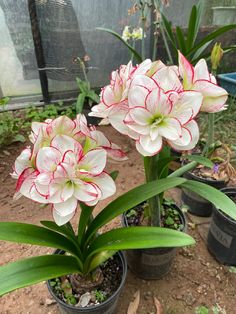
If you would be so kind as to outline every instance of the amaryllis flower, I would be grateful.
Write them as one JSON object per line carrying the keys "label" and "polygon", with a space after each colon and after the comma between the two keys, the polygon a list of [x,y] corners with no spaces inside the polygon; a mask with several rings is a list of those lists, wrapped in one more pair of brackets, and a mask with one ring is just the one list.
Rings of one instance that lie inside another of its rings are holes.
{"label": "amaryllis flower", "polygon": [[16,193],[15,196],[17,198],[23,195],[28,198],[40,203],[51,204],[53,208],[53,215],[55,220],[58,225],[64,224],[72,218],[80,201],[90,206],[96,205],[98,201],[106,198],[115,193],[116,189],[113,179],[105,172],[105,168],[108,156],[116,160],[123,160],[127,159],[126,155],[121,151],[120,147],[109,141],[102,133],[94,128],[88,128],[86,118],[82,115],[78,115],[76,119],[72,120],[66,117],[61,117],[54,120],[47,120],[43,123],[34,123],[31,136],[31,140],[34,145],[32,151],[29,147],[25,149],[15,161],[14,170],[12,177],[17,179]]}
{"label": "amaryllis flower", "polygon": [[[157,86],[153,89],[153,85],[147,85],[139,86],[139,95],[138,99],[136,98],[137,94],[137,85],[130,88],[129,96],[132,100],[132,105],[124,121],[131,131],[130,136],[135,139],[137,150],[144,156],[151,156],[157,154],[162,148],[164,138],[170,145],[176,149],[183,150],[190,149],[194,147],[198,141],[199,135],[198,127],[196,123],[193,119],[200,108],[202,101],[202,97],[200,93],[194,92],[174,92],[166,94],[161,88]],[[195,110],[190,110],[191,106],[195,106]]]}
{"label": "amaryllis flower", "polygon": [[209,73],[206,62],[204,59],[199,60],[197,64],[193,67],[183,55],[179,51],[179,73],[183,80],[183,86],[184,90],[191,90],[200,92],[203,96],[203,102],[200,110],[206,112],[217,112],[225,109],[225,104],[227,100],[228,94],[225,89],[222,88],[217,85],[215,77]]}
{"label": "amaryllis flower", "polygon": [[[88,115],[102,117],[106,123],[109,122],[117,130],[121,133],[127,135],[130,131],[124,123],[124,119],[127,114],[130,107],[130,102],[128,102],[128,96],[131,86],[136,84],[138,87],[139,83],[137,83],[139,76],[143,76],[147,77],[147,81],[145,83],[149,88],[149,84],[153,84],[155,86],[162,82],[162,87],[166,90],[182,90],[182,85],[178,77],[177,66],[166,67],[160,60],[153,62],[149,59],[147,59],[135,67],[133,67],[130,61],[127,66],[122,65],[119,70],[112,72],[112,78],[110,84],[102,89],[101,96],[101,102],[96,106],[92,107],[92,112]],[[148,79],[150,83],[147,83]],[[138,91],[137,96],[138,98]]]}

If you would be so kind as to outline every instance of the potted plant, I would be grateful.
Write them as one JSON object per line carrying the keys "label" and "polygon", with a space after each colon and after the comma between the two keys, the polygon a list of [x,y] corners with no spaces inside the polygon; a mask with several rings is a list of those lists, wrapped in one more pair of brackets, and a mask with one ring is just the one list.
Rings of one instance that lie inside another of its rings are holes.
{"label": "potted plant", "polygon": [[[231,170],[230,159],[231,153],[230,149],[219,141],[215,141],[215,134],[214,130],[215,124],[215,113],[210,110],[208,114],[206,142],[204,143],[199,142],[199,143],[196,153],[207,157],[215,164],[211,168],[200,165],[191,171],[184,174],[186,178],[205,183],[219,189],[224,188],[229,180],[232,171]],[[189,74],[196,73],[201,69],[202,74],[202,78],[196,77],[191,80],[196,84],[201,84],[204,79],[216,84],[216,75],[217,69],[223,56],[223,49],[221,48],[221,44],[216,43],[212,49],[211,56],[212,74],[208,73],[206,64],[204,64],[201,59],[194,67],[189,63]],[[194,215],[207,217],[212,215],[212,204],[206,200],[198,196],[196,193],[183,189],[182,194],[182,199],[185,204],[189,206],[189,212]],[[190,81],[187,75],[183,82],[187,87],[190,83]],[[217,88],[219,94],[221,91],[221,96],[222,100],[226,95],[223,91],[223,89]]]}
{"label": "potted plant", "polygon": [[[126,272],[126,263],[123,255],[120,250],[135,248],[168,247],[194,244],[194,239],[185,233],[158,227],[143,227],[121,228],[100,233],[100,229],[114,218],[126,211],[158,193],[163,193],[165,185],[170,188],[186,181],[182,178],[162,179],[160,186],[155,181],[140,186],[119,197],[108,204],[95,218],[92,214],[94,207],[99,201],[108,197],[115,193],[116,189],[114,181],[115,173],[109,175],[104,171],[106,164],[107,156],[117,160],[123,160],[127,158],[118,146],[108,140],[103,133],[93,127],[89,128],[84,115],[78,115],[74,121],[65,116],[54,119],[48,119],[44,122],[33,122],[30,137],[33,147],[24,149],[16,160],[12,176],[17,179],[15,199],[24,196],[44,205],[51,204],[54,221],[41,221],[41,226],[15,222],[0,222],[0,239],[20,243],[52,247],[59,250],[55,254],[33,257],[8,264],[0,267],[0,296],[16,289],[37,283],[48,279],[49,290],[65,313],[114,313],[118,296],[125,280]],[[73,229],[70,223],[79,203],[81,211],[77,229]]]}
{"label": "potted plant", "polygon": [[[171,160],[170,147],[176,150],[184,151],[193,149],[199,140],[199,131],[195,118],[199,111],[214,112],[222,110],[227,98],[227,92],[211,81],[205,60],[200,60],[198,66],[194,69],[183,55],[179,51],[179,67],[165,65],[160,61],[144,60],[140,65],[134,66],[129,62],[126,66],[122,65],[119,70],[112,72],[110,84],[102,89],[100,103],[92,108],[90,115],[98,116],[107,119],[116,130],[134,139],[137,151],[143,156],[145,173],[147,182],[157,181],[157,186],[162,186],[164,191],[169,189],[161,184],[164,177],[166,181],[177,178],[197,166],[197,161],[209,165],[209,160],[200,156],[190,156],[193,161],[168,175],[168,165]],[[167,210],[177,211],[169,204],[165,204],[165,199],[162,192],[154,197],[148,199],[147,204],[138,203],[143,207],[142,215],[146,217],[144,225],[159,226],[166,225],[165,215]],[[201,196],[214,203],[224,198],[232,210],[231,214],[236,216],[235,204],[219,191],[205,184],[186,179],[186,181],[178,186],[196,192]],[[161,276],[160,271],[160,260],[166,257],[158,258],[159,253],[163,254],[163,250],[144,250],[139,253],[140,260],[134,262],[142,267],[142,277],[154,279],[153,273],[158,274],[157,278]],[[225,212],[229,210],[222,201],[221,210]],[[173,257],[174,253],[165,252],[170,261]],[[139,215],[137,208],[133,207],[134,217]],[[182,225],[180,214],[177,229]],[[128,263],[132,271],[135,265],[129,263],[129,258]],[[163,267],[166,274],[167,269]],[[136,275],[140,276],[140,272]]]}
{"label": "potted plant", "polygon": [[[207,239],[207,245],[209,250],[219,262],[224,264],[231,265],[236,265],[236,220],[229,215],[227,215],[216,207],[214,207],[211,221]],[[228,187],[220,190],[227,195],[236,203],[236,189],[233,187]]]}

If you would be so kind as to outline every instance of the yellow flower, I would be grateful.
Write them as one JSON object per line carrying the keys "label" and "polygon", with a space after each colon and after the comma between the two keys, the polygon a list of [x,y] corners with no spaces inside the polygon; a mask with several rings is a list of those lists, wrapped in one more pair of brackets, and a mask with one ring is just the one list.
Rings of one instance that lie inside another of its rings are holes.
{"label": "yellow flower", "polygon": [[218,67],[223,56],[223,49],[221,47],[221,43],[215,43],[215,44],[212,50],[211,55],[211,60],[212,70],[217,70]]}

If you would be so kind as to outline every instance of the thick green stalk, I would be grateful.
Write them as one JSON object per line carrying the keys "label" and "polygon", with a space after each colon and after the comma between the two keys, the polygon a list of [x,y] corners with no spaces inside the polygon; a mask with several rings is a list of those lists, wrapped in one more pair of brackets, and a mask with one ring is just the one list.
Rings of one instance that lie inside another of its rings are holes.
{"label": "thick green stalk", "polygon": [[[132,46],[134,50],[135,48],[135,43],[136,45],[134,38],[133,41]],[[135,54],[131,53],[131,61],[133,62],[134,55]]]}
{"label": "thick green stalk", "polygon": [[[161,196],[157,195],[156,196],[148,200],[149,209],[149,213],[152,227],[153,226],[160,226],[161,218],[161,206],[160,197]],[[154,156],[152,157],[144,157],[144,164],[146,179],[147,182],[150,182],[156,180],[158,176],[157,173],[157,164],[158,156]]]}
{"label": "thick green stalk", "polygon": [[209,113],[208,116],[208,130],[207,141],[203,151],[203,155],[204,155],[208,156],[210,148],[210,147],[214,142],[214,113]]}

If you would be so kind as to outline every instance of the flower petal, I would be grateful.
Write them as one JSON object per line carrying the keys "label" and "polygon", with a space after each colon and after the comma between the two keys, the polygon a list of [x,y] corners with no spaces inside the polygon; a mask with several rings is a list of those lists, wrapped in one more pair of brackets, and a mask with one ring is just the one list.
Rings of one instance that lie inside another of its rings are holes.
{"label": "flower petal", "polygon": [[36,165],[37,169],[41,172],[51,172],[55,171],[57,166],[61,160],[62,156],[58,149],[57,149],[53,147],[44,147],[40,149],[39,150],[36,156]]}
{"label": "flower petal", "polygon": [[53,206],[53,216],[56,223],[56,224],[60,226],[65,224],[66,223],[73,217],[77,207],[77,202],[76,198],[72,197],[71,198],[66,201],[66,202],[55,204]]}
{"label": "flower petal", "polygon": [[107,154],[105,150],[101,148],[100,148],[89,151],[79,162],[79,167],[80,171],[83,170],[93,175],[97,175],[101,173],[105,167],[106,164]]}
{"label": "flower petal", "polygon": [[183,81],[183,86],[185,90],[190,90],[193,82],[194,74],[194,69],[193,67],[186,58],[182,55],[180,51],[178,51],[179,69],[180,76],[182,77]]}
{"label": "flower petal", "polygon": [[102,200],[113,195],[116,191],[116,186],[114,181],[107,173],[103,172],[101,175],[97,176],[92,179],[93,183],[94,183],[98,186],[101,191],[101,197],[100,199]]}
{"label": "flower petal", "polygon": [[181,125],[179,121],[175,118],[165,118],[165,119],[158,127],[159,134],[167,139],[171,140],[175,140],[179,138],[181,134]]}
{"label": "flower petal", "polygon": [[143,126],[147,126],[151,123],[149,123],[153,116],[152,115],[146,108],[140,107],[136,107],[131,109],[130,108],[129,114],[132,120],[139,125]]}
{"label": "flower petal", "polygon": [[151,141],[151,140],[150,136],[142,136],[141,134],[139,141],[136,141],[136,147],[139,152],[144,156],[151,156],[157,154],[162,148],[162,137],[160,136],[155,139],[155,141]]}
{"label": "flower petal", "polygon": [[225,89],[222,88],[215,84],[205,80],[200,80],[195,82],[193,86],[193,90],[200,92],[203,96],[203,102],[200,110],[206,112],[217,112],[225,109],[225,107],[224,107],[228,97],[228,94]]}

